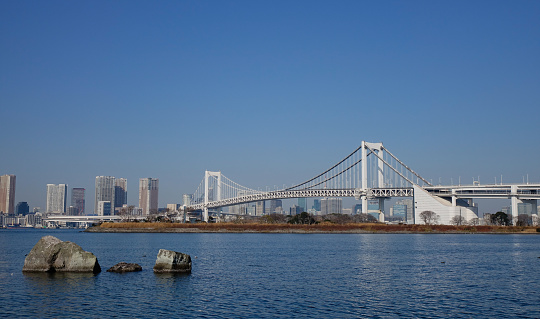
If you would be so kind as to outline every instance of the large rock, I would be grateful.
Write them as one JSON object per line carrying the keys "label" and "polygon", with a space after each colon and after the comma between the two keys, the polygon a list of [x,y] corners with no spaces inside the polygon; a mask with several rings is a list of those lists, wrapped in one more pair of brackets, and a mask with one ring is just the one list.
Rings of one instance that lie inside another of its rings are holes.
{"label": "large rock", "polygon": [[160,249],[158,253],[155,265],[153,269],[155,273],[191,273],[192,264],[190,255],[164,249]]}
{"label": "large rock", "polygon": [[120,262],[107,270],[107,272],[116,272],[120,273],[127,272],[131,272],[142,271],[142,267],[140,265],[133,263]]}
{"label": "large rock", "polygon": [[102,271],[95,255],[89,252],[84,251],[81,247],[74,243],[68,241],[64,242],[53,236],[45,236],[40,239],[27,256],[22,271],[31,272],[88,272],[98,273]]}

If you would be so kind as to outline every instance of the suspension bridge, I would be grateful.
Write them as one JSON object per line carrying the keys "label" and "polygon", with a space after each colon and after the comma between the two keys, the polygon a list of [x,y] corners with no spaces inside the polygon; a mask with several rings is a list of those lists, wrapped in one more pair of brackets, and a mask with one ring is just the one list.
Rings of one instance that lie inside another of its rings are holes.
{"label": "suspension bridge", "polygon": [[414,223],[420,223],[419,214],[426,210],[432,211],[439,215],[441,224],[449,224],[453,216],[460,216],[467,220],[477,217],[477,209],[472,202],[472,198],[512,198],[512,209],[516,212],[519,203],[530,202],[536,211],[536,202],[540,197],[540,184],[512,185],[494,185],[487,187],[483,185],[461,186],[434,186],[399,159],[380,143],[362,142],[360,146],[336,164],[316,176],[296,185],[273,191],[262,191],[243,186],[228,178],[219,171],[205,171],[205,176],[194,193],[189,203],[184,203],[184,209],[188,211],[202,211],[204,222],[209,220],[209,210],[241,204],[277,199],[316,197],[326,198],[351,197],[361,201],[362,213],[368,213],[368,200],[379,200],[380,207],[384,207],[384,200],[393,197],[406,197],[413,198],[414,206]]}

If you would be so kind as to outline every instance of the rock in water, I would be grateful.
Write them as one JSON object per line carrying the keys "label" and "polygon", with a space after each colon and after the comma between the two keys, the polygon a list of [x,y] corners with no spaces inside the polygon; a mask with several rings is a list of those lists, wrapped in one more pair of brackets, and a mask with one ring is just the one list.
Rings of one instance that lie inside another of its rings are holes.
{"label": "rock in water", "polygon": [[119,273],[126,272],[131,272],[142,271],[142,267],[140,265],[133,263],[120,262],[107,270],[107,272],[121,272]]}
{"label": "rock in water", "polygon": [[192,266],[191,259],[190,255],[164,249],[160,249],[157,257],[155,265],[153,269],[155,273],[190,273]]}
{"label": "rock in water", "polygon": [[74,243],[68,241],[64,242],[53,236],[45,236],[40,239],[27,256],[23,267],[23,271],[32,272],[89,272],[98,273],[102,271],[95,255],[89,252],[84,251],[81,247]]}

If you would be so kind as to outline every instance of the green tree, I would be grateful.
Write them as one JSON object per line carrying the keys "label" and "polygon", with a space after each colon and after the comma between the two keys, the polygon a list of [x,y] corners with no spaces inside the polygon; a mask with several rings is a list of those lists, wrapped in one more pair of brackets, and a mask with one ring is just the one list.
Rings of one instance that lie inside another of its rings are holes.
{"label": "green tree", "polygon": [[491,215],[491,221],[493,225],[506,226],[507,226],[511,223],[507,214],[503,212],[498,212],[496,213]]}
{"label": "green tree", "polygon": [[315,219],[312,216],[312,215],[306,212],[302,212],[301,214],[298,214],[292,217],[289,221],[289,223],[294,224],[313,224],[315,223]]}

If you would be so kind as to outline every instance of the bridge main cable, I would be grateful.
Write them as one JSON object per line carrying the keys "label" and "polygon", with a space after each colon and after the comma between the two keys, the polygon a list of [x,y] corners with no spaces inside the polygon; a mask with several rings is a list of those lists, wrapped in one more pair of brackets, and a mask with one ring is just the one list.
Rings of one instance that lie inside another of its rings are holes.
{"label": "bridge main cable", "polygon": [[289,188],[283,189],[286,191],[294,189],[303,185],[307,184],[320,177],[327,173],[336,167],[341,164],[353,155],[359,150],[363,147],[361,146],[359,146],[359,147],[346,157],[342,160],[333,166],[322,173],[314,177],[307,181],[291,187]]}

